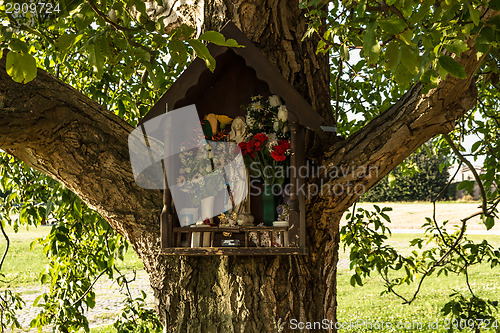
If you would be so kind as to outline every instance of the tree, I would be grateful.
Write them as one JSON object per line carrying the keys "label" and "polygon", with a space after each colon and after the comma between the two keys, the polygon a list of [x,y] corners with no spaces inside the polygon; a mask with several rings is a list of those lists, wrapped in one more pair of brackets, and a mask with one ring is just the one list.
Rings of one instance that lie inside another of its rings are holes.
{"label": "tree", "polygon": [[390,201],[430,201],[439,195],[443,187],[445,187],[448,181],[449,175],[444,156],[430,155],[423,149],[415,153],[405,160],[405,165],[400,165],[381,181],[363,196],[363,200],[371,202]]}
{"label": "tree", "polygon": [[[0,61],[0,149],[62,183],[96,211],[130,243],[144,263],[153,287],[157,310],[167,331],[272,331],[293,318],[302,321],[323,319],[336,320],[336,268],[339,244],[339,222],[343,214],[359,197],[356,186],[368,190],[431,137],[453,131],[457,122],[477,103],[478,87],[490,87],[498,70],[490,69],[488,78],[476,79],[479,68],[494,68],[498,30],[498,3],[414,1],[360,2],[346,1],[342,3],[247,0],[209,2],[176,1],[152,2],[128,1],[111,3],[65,2],[60,16],[37,14],[35,25],[28,26],[23,17],[3,16],[12,26],[2,26],[2,44],[11,48]],[[158,219],[161,207],[161,193],[138,188],[134,183],[128,159],[127,138],[134,125],[184,64],[191,49],[213,66],[202,44],[191,38],[210,30],[218,30],[227,19],[232,19],[323,117],[326,125],[336,125],[348,139],[321,138],[309,133],[306,142],[309,158],[319,165],[343,167],[353,172],[326,180],[328,185],[346,189],[341,195],[322,194],[311,198],[306,205],[308,256],[276,257],[166,257],[157,254],[159,236]],[[354,124],[341,108],[350,102],[355,112],[364,108],[362,121]],[[349,50],[362,49],[362,61],[353,67],[348,63]],[[343,80],[344,66],[363,79]],[[332,59],[335,68],[330,72],[327,50],[338,56]],[[34,55],[38,64],[60,79],[40,69],[36,72]],[[85,94],[64,83],[62,79],[80,88]],[[171,61],[161,57],[167,47]],[[132,87],[127,94],[121,87],[122,83]],[[358,170],[370,170],[359,177]],[[105,108],[111,108],[120,118]],[[366,101],[355,101],[362,96]]]}

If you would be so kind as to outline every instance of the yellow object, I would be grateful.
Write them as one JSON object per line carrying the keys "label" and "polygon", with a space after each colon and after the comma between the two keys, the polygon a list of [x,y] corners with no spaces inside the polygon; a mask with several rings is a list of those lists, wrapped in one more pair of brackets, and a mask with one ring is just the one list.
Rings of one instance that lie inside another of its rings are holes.
{"label": "yellow object", "polygon": [[228,125],[228,124],[232,123],[233,119],[225,115],[215,115],[217,119],[220,123],[224,125]]}
{"label": "yellow object", "polygon": [[211,113],[206,116],[206,120],[210,123],[212,129],[212,133],[214,134],[217,133],[217,118],[215,114]]}

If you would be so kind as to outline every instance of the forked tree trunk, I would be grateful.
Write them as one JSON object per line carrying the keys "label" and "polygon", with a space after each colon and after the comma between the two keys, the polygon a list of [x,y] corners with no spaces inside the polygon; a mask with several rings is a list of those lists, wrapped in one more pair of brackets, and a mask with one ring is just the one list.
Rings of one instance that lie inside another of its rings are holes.
{"label": "forked tree trunk", "polygon": [[[338,236],[338,224],[342,213],[325,214],[309,214],[307,218],[310,226],[320,219],[329,220],[328,227],[314,234],[314,227],[309,235],[311,246],[310,256],[211,257],[173,259],[157,257],[145,260],[147,266],[149,261],[154,265],[160,264],[169,267],[168,274],[156,274],[158,268],[149,269],[152,283],[161,317],[165,320],[168,332],[276,332],[289,327],[290,318],[302,321],[327,318],[335,321],[335,272],[337,260]],[[279,70],[283,75],[311,104],[326,120],[325,125],[333,125],[333,119],[330,105],[328,56],[315,53],[317,41],[314,37],[301,41],[307,31],[307,21],[296,1],[274,0],[255,0],[251,1],[206,1],[204,8],[204,21],[199,30],[219,30],[227,20],[233,20]],[[308,144],[314,146],[312,137]]]}
{"label": "forked tree trunk", "polygon": [[[37,79],[25,85],[14,83],[5,72],[5,57],[0,60],[0,148],[31,166],[62,182],[102,215],[112,226],[128,239],[144,263],[154,291],[157,309],[167,332],[261,332],[290,331],[290,320],[307,321],[336,320],[336,269],[339,240],[339,222],[342,215],[358,197],[354,189],[357,184],[369,189],[420,145],[437,134],[450,131],[459,117],[474,105],[476,96],[472,77],[484,58],[477,59],[472,38],[469,42],[471,50],[464,52],[459,60],[466,70],[468,79],[459,80],[449,76],[424,97],[417,84],[396,104],[344,142],[321,142],[311,137],[307,145],[318,165],[331,166],[370,171],[323,179],[330,188],[341,187],[345,192],[331,195],[327,192],[313,197],[307,204],[307,256],[257,257],[170,257],[159,255],[159,215],[161,207],[161,192],[139,189],[134,182],[128,158],[127,140],[131,127],[82,94],[40,70]],[[295,1],[275,0],[186,0],[174,1],[183,13],[198,13],[184,23],[198,24],[198,31],[208,28],[217,30],[227,19],[232,19],[325,119],[327,124],[333,124],[330,107],[328,58],[315,54],[315,40],[301,40],[306,30],[306,22]],[[185,2],[192,2],[194,7],[181,7]],[[483,15],[485,19],[497,13],[488,12]],[[309,179],[316,184],[322,179]]]}

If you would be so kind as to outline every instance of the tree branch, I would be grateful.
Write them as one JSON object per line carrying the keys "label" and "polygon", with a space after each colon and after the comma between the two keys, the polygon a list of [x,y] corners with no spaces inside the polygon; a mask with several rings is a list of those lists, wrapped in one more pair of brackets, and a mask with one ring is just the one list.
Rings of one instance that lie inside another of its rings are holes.
{"label": "tree branch", "polygon": [[0,149],[18,158],[30,166],[48,175],[61,182],[99,212],[113,227],[127,237],[129,241],[145,229],[152,230],[151,236],[159,234],[158,219],[161,207],[161,192],[142,189],[135,184],[129,159],[128,144],[128,136],[133,128],[122,120],[78,91],[40,69],[36,79],[24,85],[16,83],[6,74],[6,56],[0,60]]}
{"label": "tree branch", "polygon": [[479,176],[477,172],[471,162],[464,157],[460,152],[455,144],[448,134],[444,134],[443,136],[457,157],[464,163],[468,166],[473,175],[475,180],[479,187],[482,200],[482,211],[485,216],[489,216],[487,208],[487,198],[485,190],[482,181]]}
{"label": "tree branch", "polygon": [[[349,184],[352,189],[361,186],[365,191],[374,185],[420,146],[431,138],[439,134],[447,133],[453,129],[457,120],[476,104],[477,96],[477,90],[475,85],[474,76],[485,58],[485,54],[478,58],[475,48],[475,38],[467,40],[470,49],[456,59],[466,70],[467,78],[462,80],[449,75],[425,95],[421,91],[421,85],[418,83],[409,89],[403,97],[385,112],[373,120],[366,126],[344,141],[340,141],[327,150],[318,164],[327,166],[344,167],[349,167],[352,172],[334,179],[322,179],[332,188],[340,186],[347,190]],[[327,191],[313,199],[313,204],[321,201],[330,202],[335,200],[334,211],[344,209],[343,207],[351,205],[363,192],[346,191],[341,195],[332,195]],[[494,16],[498,12],[489,10],[486,14],[486,18]]]}

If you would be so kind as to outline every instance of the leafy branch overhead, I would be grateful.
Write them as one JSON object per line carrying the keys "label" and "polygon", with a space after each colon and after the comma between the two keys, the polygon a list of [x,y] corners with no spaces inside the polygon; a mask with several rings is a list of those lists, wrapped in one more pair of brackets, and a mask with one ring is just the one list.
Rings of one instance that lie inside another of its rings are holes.
{"label": "leafy branch overhead", "polygon": [[[205,60],[211,70],[215,69],[215,60],[208,51],[206,43],[234,47],[239,47],[235,40],[226,40],[223,35],[215,31],[208,31],[196,37],[195,29],[185,24],[177,28],[168,30],[164,25],[162,16],[155,22],[149,19],[144,1],[116,1],[106,4],[78,1],[63,1],[58,11],[52,13],[50,19],[41,16],[36,7],[25,13],[4,11],[0,15],[0,19],[7,24],[0,26],[0,47],[14,51],[8,58],[9,75],[17,82],[27,83],[36,77],[36,59],[40,59],[49,54],[56,55],[52,63],[64,63],[76,55],[88,59],[94,74],[101,79],[108,68],[116,66],[130,66],[128,72],[139,66],[148,74],[155,89],[159,89],[161,82],[160,73],[167,71],[169,64],[184,67],[187,63],[189,57],[197,56]],[[16,38],[15,36],[23,36],[23,31],[33,36]]]}
{"label": "leafy branch overhead", "polygon": [[[303,8],[307,10],[312,23],[308,35],[318,34],[321,39],[317,51],[322,52],[332,51],[337,54],[339,60],[348,61],[355,50],[359,50],[361,56],[369,66],[375,66],[388,78],[404,89],[415,80],[420,80],[425,88],[424,93],[435,86],[449,74],[461,79],[465,79],[466,73],[459,60],[461,54],[469,49],[472,43],[478,52],[478,57],[489,52],[496,55],[500,33],[500,18],[497,14],[486,21],[480,19],[487,9],[500,10],[500,1],[443,1],[439,3],[433,0],[421,1],[417,3],[413,1],[356,1],[328,2],[312,0],[302,2]],[[327,20],[327,29],[320,29],[323,19]]]}

